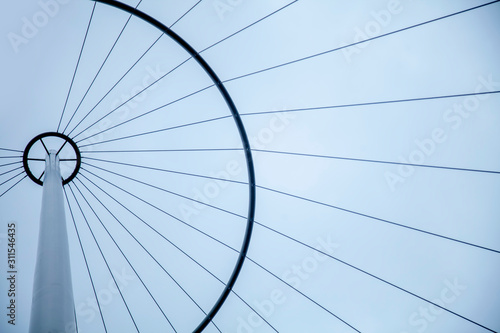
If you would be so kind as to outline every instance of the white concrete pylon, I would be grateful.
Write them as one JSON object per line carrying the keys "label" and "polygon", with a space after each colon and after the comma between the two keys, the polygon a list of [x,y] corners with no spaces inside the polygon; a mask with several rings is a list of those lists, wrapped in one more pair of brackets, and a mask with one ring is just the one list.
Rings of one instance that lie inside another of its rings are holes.
{"label": "white concrete pylon", "polygon": [[52,149],[47,157],[43,185],[43,192],[37,257],[35,271],[29,333],[64,333],[75,332],[75,315],[70,263],[69,250],[64,204],[63,187],[58,157]]}

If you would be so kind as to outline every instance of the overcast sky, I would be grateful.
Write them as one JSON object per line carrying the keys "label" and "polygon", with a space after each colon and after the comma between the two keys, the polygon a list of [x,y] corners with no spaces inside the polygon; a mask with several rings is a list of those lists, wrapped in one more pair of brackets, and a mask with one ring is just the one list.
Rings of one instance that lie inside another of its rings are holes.
{"label": "overcast sky", "polygon": [[[249,252],[236,286],[206,332],[382,332],[387,333],[500,332],[500,115],[500,2],[465,11],[489,2],[482,0],[386,0],[356,1],[310,0],[203,0],[169,1],[143,0],[138,8],[170,27],[200,53],[226,86],[241,116],[253,150],[257,188],[256,219]],[[21,155],[28,142],[38,134],[58,130],[76,140],[84,159],[78,178],[64,188],[78,332],[105,332],[126,332],[146,332],[191,332],[215,303],[233,270],[245,231],[249,200],[248,171],[240,137],[227,105],[205,72],[180,46],[152,26],[117,9],[97,3],[86,35],[95,2],[84,0],[10,1],[0,13],[1,102],[0,121],[0,202],[1,332],[26,332],[28,328],[42,189],[22,174]],[[16,224],[16,326],[8,324],[7,230],[10,223]],[[72,172],[72,163],[62,163],[63,177]],[[33,171],[42,174],[43,163],[32,162]],[[45,156],[41,145],[34,147],[35,158]],[[162,152],[120,152],[126,150],[171,150]],[[79,238],[92,275],[92,287]],[[102,319],[93,293],[98,295]],[[70,149],[60,154],[71,158]],[[123,1],[135,7],[138,1]]]}

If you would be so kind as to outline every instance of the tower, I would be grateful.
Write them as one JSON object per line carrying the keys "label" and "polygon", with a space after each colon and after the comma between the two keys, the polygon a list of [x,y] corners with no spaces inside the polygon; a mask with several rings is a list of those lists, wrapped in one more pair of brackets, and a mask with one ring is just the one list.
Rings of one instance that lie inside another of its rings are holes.
{"label": "tower", "polygon": [[[70,262],[69,248],[64,205],[63,184],[67,183],[77,174],[80,164],[80,155],[75,143],[65,136],[57,133],[44,133],[34,138],[25,149],[23,160],[27,174],[38,184],[43,186],[42,203],[35,272],[34,275],[32,303],[29,333],[65,332],[73,330],[76,326]],[[64,179],[61,174],[60,159],[59,155],[69,141],[73,151],[74,158],[62,160],[66,162],[76,162],[75,167],[69,178]],[[30,163],[41,162],[41,159],[32,157],[32,150],[41,149],[41,145],[46,154],[45,163],[45,168],[41,176],[37,178],[31,170]]]}

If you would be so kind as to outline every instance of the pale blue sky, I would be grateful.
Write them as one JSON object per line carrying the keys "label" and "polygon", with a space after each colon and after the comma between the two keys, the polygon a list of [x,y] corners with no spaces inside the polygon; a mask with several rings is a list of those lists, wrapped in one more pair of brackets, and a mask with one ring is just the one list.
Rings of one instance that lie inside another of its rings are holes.
{"label": "pale blue sky", "polygon": [[[202,54],[226,86],[242,116],[254,155],[257,186],[256,223],[248,256],[234,290],[213,322],[221,332],[361,332],[365,333],[500,332],[500,146],[500,64],[500,2],[389,35],[383,35],[487,3],[483,0],[436,1],[424,0],[337,1],[323,0],[203,0],[171,28]],[[238,133],[225,103],[204,72],[192,59],[98,123],[91,125],[190,57],[176,44],[164,35],[124,79],[98,105],[99,100],[160,35],[160,31],[133,17],[85,99],[78,105],[129,16],[113,8],[98,3],[60,129],[74,138],[87,160],[74,185],[66,188],[110,333],[136,331],[71,193],[72,188],[110,264],[141,332],[173,331],[134,273],[80,195],[80,189],[127,256],[178,332],[191,332],[203,317],[202,312],[84,187],[88,187],[207,312],[221,293],[222,284],[145,226],[125,209],[131,210],[196,259],[221,280],[227,281],[238,254],[158,211],[151,204],[237,249],[241,246],[248,204],[247,171]],[[27,0],[9,3],[0,14],[1,77],[0,147],[22,151],[28,142],[41,132],[56,131],[94,3],[86,0]],[[4,312],[8,302],[6,278],[0,284],[1,332],[24,333],[28,327],[42,188],[26,178],[0,199],[0,270],[6,275],[7,224],[17,224],[18,285],[16,326],[9,325]],[[69,209],[66,213],[79,332],[104,332]],[[198,1],[143,0],[138,8],[170,27]],[[20,161],[19,153],[0,150],[0,195],[23,176],[6,183],[17,171],[3,164]],[[194,149],[236,148],[224,151],[151,153],[98,153],[94,151],[142,149]],[[102,159],[230,180],[232,182],[142,169],[89,159]],[[226,118],[113,142],[99,142],[220,117]],[[204,88],[202,92],[114,129],[109,128]],[[123,178],[119,174],[178,193],[182,198]],[[286,8],[214,46],[219,41],[289,4]],[[350,105],[420,98],[425,100],[371,105]],[[373,36],[375,40],[330,52],[326,52]],[[430,99],[434,97],[497,91],[491,94]],[[448,309],[440,310],[394,285]],[[142,198],[143,202],[115,188],[114,183]],[[407,163],[454,168],[458,170],[412,166]],[[73,131],[74,126],[96,105],[95,110]],[[283,64],[287,65],[240,78],[238,77]],[[218,332],[213,324],[205,331]],[[65,127],[78,106],[75,118]],[[93,182],[112,195],[107,196]],[[136,6],[137,0],[124,2]]]}

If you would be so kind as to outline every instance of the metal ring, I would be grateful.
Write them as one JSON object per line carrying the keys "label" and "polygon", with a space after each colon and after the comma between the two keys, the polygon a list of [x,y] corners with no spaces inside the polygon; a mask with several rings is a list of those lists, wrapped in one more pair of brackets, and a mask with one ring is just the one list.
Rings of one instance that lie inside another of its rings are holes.
{"label": "metal ring", "polygon": [[178,35],[169,28],[154,18],[132,7],[120,2],[113,0],[92,0],[94,1],[110,5],[115,7],[144,20],[154,26],[174,40],[190,54],[207,73],[217,87],[231,112],[239,132],[245,154],[248,173],[249,189],[249,206],[245,236],[237,262],[230,278],[218,300],[203,320],[198,326],[193,333],[200,333],[209,324],[220,309],[234,286],[242,267],[248,251],[253,228],[256,202],[255,173],[250,144],[242,120],[234,103],[223,83],[204,59],[199,55],[197,51]]}
{"label": "metal ring", "polygon": [[72,139],[65,135],[57,132],[47,132],[36,136],[29,142],[24,151],[23,156],[23,165],[26,173],[32,181],[33,180],[36,184],[43,186],[43,182],[33,174],[29,167],[28,161],[30,161],[28,157],[31,149],[35,143],[46,137],[57,137],[65,140],[65,142],[70,144],[74,151],[76,156],[76,165],[74,170],[70,176],[63,180],[63,185],[65,185],[72,181],[77,175],[80,169],[81,165],[81,154],[79,149],[75,142]]}

